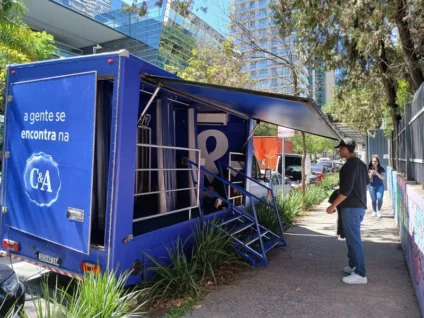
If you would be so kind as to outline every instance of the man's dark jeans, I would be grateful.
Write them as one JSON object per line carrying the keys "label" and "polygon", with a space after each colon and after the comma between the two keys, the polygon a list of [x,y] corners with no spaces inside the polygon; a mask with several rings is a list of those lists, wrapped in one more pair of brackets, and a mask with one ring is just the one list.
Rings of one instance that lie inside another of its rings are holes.
{"label": "man's dark jeans", "polygon": [[361,240],[360,226],[365,214],[365,209],[361,208],[342,208],[342,218],[344,234],[346,239],[348,249],[348,253],[349,265],[352,268],[356,267],[355,273],[363,277],[366,277],[365,260],[363,244]]}

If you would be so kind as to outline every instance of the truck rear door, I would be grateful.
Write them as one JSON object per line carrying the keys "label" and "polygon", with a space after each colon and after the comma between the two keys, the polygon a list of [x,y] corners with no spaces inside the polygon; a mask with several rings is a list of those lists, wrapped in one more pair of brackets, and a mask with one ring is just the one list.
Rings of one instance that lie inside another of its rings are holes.
{"label": "truck rear door", "polygon": [[8,88],[9,101],[6,113],[5,155],[4,174],[5,198],[4,202],[7,212],[3,217],[6,226],[33,236],[85,254],[89,254],[92,198],[94,139],[96,107],[96,71],[13,83]]}

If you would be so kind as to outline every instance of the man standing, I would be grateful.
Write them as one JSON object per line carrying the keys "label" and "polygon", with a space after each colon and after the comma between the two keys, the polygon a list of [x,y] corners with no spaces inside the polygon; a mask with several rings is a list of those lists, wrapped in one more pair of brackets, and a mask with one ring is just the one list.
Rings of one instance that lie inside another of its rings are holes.
{"label": "man standing", "polygon": [[347,244],[348,252],[349,266],[344,268],[344,272],[351,275],[343,278],[343,282],[349,284],[367,284],[363,243],[361,239],[360,227],[364,217],[367,206],[367,196],[366,189],[369,182],[367,167],[356,155],[354,151],[356,145],[354,141],[348,137],[339,142],[338,146],[341,157],[347,159],[340,171],[340,187],[338,196],[327,210],[328,215],[334,213],[337,207],[341,208],[343,229]]}

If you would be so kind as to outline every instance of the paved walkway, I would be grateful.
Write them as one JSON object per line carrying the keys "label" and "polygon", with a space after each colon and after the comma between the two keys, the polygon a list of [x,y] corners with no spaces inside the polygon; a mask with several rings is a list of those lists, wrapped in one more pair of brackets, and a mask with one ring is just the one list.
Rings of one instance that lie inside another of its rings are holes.
{"label": "paved walkway", "polygon": [[324,212],[328,204],[323,204],[306,215],[288,236],[289,249],[275,250],[269,253],[270,265],[266,268],[249,270],[242,279],[231,285],[220,287],[206,296],[200,309],[186,315],[186,317],[206,318],[255,317],[265,318],[272,317],[379,317],[409,317],[421,317],[418,305],[403,256],[390,208],[390,202],[386,195],[382,219],[372,218],[368,211],[363,224],[363,235],[366,257],[368,284],[352,286],[342,283],[343,267],[347,265],[347,250],[345,241],[336,239],[336,214],[329,216]]}

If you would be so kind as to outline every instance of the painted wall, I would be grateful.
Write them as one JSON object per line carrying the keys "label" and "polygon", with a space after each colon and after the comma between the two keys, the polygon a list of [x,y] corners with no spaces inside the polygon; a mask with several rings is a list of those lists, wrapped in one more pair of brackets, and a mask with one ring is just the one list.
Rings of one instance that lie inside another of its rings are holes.
{"label": "painted wall", "polygon": [[424,260],[424,191],[420,189],[422,185],[410,185],[400,176],[394,171],[388,168],[388,191],[392,201],[395,220],[398,228],[405,257],[423,316],[424,314],[424,270],[423,266]]}

